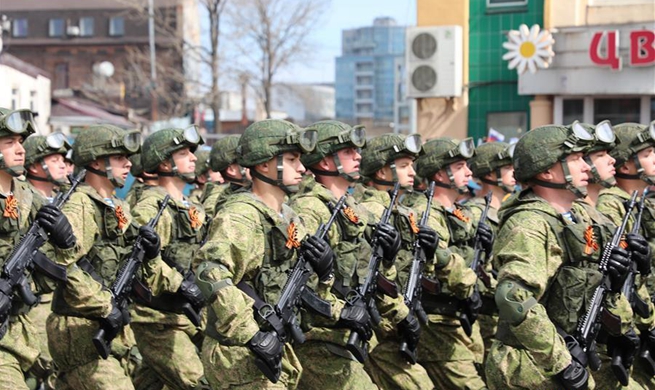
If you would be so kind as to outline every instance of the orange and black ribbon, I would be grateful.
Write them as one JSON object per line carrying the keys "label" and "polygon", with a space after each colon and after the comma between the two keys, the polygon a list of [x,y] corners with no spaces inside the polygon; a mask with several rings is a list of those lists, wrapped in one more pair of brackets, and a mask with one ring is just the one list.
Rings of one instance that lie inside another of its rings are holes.
{"label": "orange and black ribbon", "polygon": [[358,217],[353,209],[347,206],[345,206],[344,211],[343,209],[344,214],[350,222],[356,224],[359,222],[359,218]]}
{"label": "orange and black ribbon", "polygon": [[189,210],[189,216],[192,229],[196,229],[196,230],[202,226],[202,221],[200,220],[199,213],[198,209],[194,206],[191,206]]}
{"label": "orange and black ribbon", "polygon": [[466,223],[468,223],[470,219],[469,217],[465,216],[463,212],[458,208],[455,208],[454,212],[453,210],[453,215],[457,218]]}
{"label": "orange and black ribbon", "polygon": [[118,205],[120,206],[116,206],[115,213],[116,216],[118,221],[118,229],[121,230],[124,228],[128,221],[123,210],[122,206]]}
{"label": "orange and black ribbon", "polygon": [[6,199],[6,202],[3,214],[4,217],[14,219],[18,219],[18,204],[17,200],[13,195],[9,195]]}
{"label": "orange and black ribbon", "polygon": [[590,224],[586,229],[584,233],[584,238],[586,243],[585,245],[584,254],[589,255],[599,249],[599,246],[596,240],[595,234],[592,226]]}
{"label": "orange and black ribbon", "polygon": [[409,219],[410,227],[412,231],[414,234],[418,234],[419,233],[419,229],[416,223],[416,220],[413,212],[409,214]]}
{"label": "orange and black ribbon", "polygon": [[298,233],[297,230],[296,226],[294,222],[291,222],[288,227],[287,230],[288,238],[285,245],[288,249],[296,248],[300,248],[300,243],[297,238]]}

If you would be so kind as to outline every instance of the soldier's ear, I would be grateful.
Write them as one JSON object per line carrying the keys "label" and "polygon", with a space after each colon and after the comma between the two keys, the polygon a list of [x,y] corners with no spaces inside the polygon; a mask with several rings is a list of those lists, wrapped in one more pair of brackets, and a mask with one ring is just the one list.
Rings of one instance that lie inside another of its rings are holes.
{"label": "soldier's ear", "polygon": [[172,166],[169,160],[165,160],[158,165],[158,171],[166,172],[170,172],[172,170]]}
{"label": "soldier's ear", "polygon": [[32,164],[27,168],[28,172],[35,174],[39,173],[38,172],[38,168],[36,168],[40,165],[34,164]]}

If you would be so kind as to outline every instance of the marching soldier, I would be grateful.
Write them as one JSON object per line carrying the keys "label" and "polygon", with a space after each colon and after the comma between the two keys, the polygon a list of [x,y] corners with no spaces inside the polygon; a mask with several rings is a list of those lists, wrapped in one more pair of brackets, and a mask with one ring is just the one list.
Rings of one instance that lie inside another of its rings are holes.
{"label": "marching soldier", "polygon": [[132,210],[139,200],[143,192],[146,188],[158,185],[158,178],[156,174],[147,173],[143,169],[141,158],[141,153],[137,153],[129,157],[129,159],[132,164],[130,172],[135,179],[132,184],[124,200],[129,204]]}

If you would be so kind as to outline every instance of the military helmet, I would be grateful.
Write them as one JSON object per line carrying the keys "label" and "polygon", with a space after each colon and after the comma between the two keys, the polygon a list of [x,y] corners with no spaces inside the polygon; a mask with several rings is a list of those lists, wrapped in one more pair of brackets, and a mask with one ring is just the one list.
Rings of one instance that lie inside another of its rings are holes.
{"label": "military helmet", "polygon": [[610,152],[610,155],[616,159],[615,167],[620,167],[631,157],[637,154],[638,152],[651,146],[655,146],[655,124],[651,123],[649,127],[636,123],[622,123],[613,127],[618,143]]}
{"label": "military helmet", "polygon": [[564,160],[569,155],[578,152],[584,152],[593,145],[594,139],[592,135],[582,127],[569,128],[559,125],[546,125],[534,129],[523,135],[516,145],[513,156],[514,174],[516,179],[520,182],[528,182],[538,174],[547,170],[560,161]]}
{"label": "military helmet", "polygon": [[215,141],[211,149],[209,161],[209,165],[212,171],[217,172],[221,172],[228,168],[229,165],[236,163],[237,159],[237,153],[236,153],[241,135],[230,135]]}
{"label": "military helmet", "polygon": [[73,146],[73,160],[76,166],[81,167],[86,167],[92,162],[101,157],[107,157],[113,155],[125,155],[129,156],[139,151],[141,144],[141,134],[136,130],[125,130],[113,125],[94,125],[83,131],[78,135]]}
{"label": "military helmet", "polygon": [[133,177],[140,177],[144,173],[143,166],[141,162],[141,153],[136,153],[129,157],[129,159],[132,164],[130,171],[130,172]]}
{"label": "military helmet", "polygon": [[334,155],[339,150],[344,149],[349,147],[360,148],[364,147],[366,143],[366,133],[364,127],[360,125],[352,126],[342,122],[334,120],[325,120],[313,124],[307,127],[307,129],[316,129],[318,136],[316,147],[313,152],[304,155],[300,158],[305,166],[310,167],[316,164],[326,157]]}
{"label": "military helmet", "polygon": [[184,129],[178,128],[170,128],[157,131],[147,137],[144,142],[142,150],[142,162],[144,171],[150,173],[156,173],[160,164],[165,161],[171,158],[174,152],[187,147],[194,153],[198,146],[204,144],[204,140],[200,135],[197,127],[193,125]]}
{"label": "military helmet", "polygon": [[417,159],[418,167],[417,173],[421,176],[431,180],[432,176],[438,171],[447,167],[454,162],[471,158],[475,153],[475,146],[472,138],[466,138],[460,141],[449,137],[443,137],[441,138],[433,139],[426,142],[423,146],[424,154]]}
{"label": "military helmet", "polygon": [[207,173],[210,168],[209,164],[210,150],[206,149],[201,149],[203,150],[198,150],[194,153],[197,159],[195,168],[195,172],[196,178]]}
{"label": "military helmet", "polygon": [[21,135],[23,139],[36,132],[36,124],[32,112],[29,110],[24,109],[18,110],[12,110],[4,108],[0,108],[0,137],[17,135]]}
{"label": "military helmet", "polygon": [[392,163],[397,159],[403,157],[408,157],[417,158],[422,152],[421,139],[419,134],[412,134],[408,136],[397,134],[385,134],[369,140],[366,146],[362,151],[362,159],[360,165],[360,173],[368,178],[373,178],[375,173],[387,165]]}
{"label": "military helmet", "polygon": [[65,135],[59,132],[55,132],[44,136],[34,134],[25,139],[23,146],[25,150],[25,166],[27,167],[42,160],[44,158],[50,155],[57,154],[61,155],[65,157],[68,152],[72,148],[66,139]]}
{"label": "military helmet", "polygon": [[252,167],[264,163],[281,154],[295,151],[305,153],[313,151],[315,147],[317,138],[316,130],[309,130],[305,131],[298,126],[288,121],[276,119],[268,119],[256,122],[247,127],[240,139],[237,149],[237,162],[244,167]]}
{"label": "military helmet", "polygon": [[580,126],[594,136],[594,143],[586,152],[584,157],[585,161],[591,168],[591,174],[589,178],[589,183],[595,183],[600,184],[606,188],[610,188],[616,185],[616,180],[614,176],[608,178],[602,179],[599,174],[598,170],[590,156],[591,153],[602,151],[610,151],[620,142],[616,136],[609,121],[605,120],[595,126],[590,124],[575,121],[567,127],[572,128],[576,126]]}
{"label": "military helmet", "polygon": [[472,172],[474,177],[482,178],[486,175],[491,173],[504,166],[512,164],[510,149],[510,144],[502,142],[489,142],[478,146],[475,150],[475,155],[468,160],[468,165]]}

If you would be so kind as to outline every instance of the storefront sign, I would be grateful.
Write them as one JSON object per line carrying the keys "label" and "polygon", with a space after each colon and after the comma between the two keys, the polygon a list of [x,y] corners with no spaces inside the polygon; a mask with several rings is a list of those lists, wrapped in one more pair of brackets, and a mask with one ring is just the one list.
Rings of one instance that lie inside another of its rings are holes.
{"label": "storefront sign", "polygon": [[[622,60],[619,54],[619,30],[608,30],[594,33],[589,49],[589,55],[592,62],[596,65],[604,67],[609,67],[614,70],[621,70],[622,66]],[[636,31],[631,31],[629,43],[630,47],[630,65],[635,67],[655,65],[655,31],[647,30],[638,30]]]}

